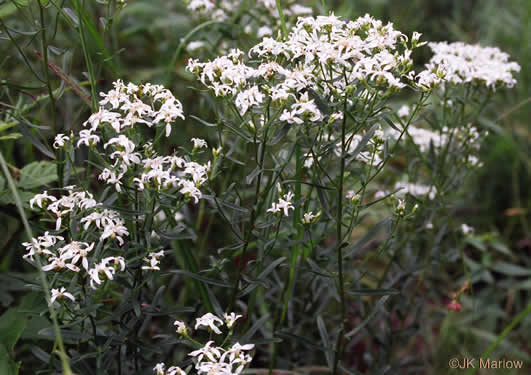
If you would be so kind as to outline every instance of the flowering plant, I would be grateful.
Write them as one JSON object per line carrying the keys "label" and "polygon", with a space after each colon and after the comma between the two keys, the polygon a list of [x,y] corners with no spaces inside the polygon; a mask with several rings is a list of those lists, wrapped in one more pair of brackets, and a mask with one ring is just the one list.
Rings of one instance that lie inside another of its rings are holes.
{"label": "flowering plant", "polygon": [[[457,217],[460,185],[482,164],[479,153],[487,133],[478,120],[495,93],[514,86],[520,66],[497,48],[457,43],[423,42],[420,33],[405,34],[368,14],[351,21],[333,14],[314,17],[312,9],[292,2],[283,9],[278,1],[256,1],[257,8],[245,13],[243,2],[188,0],[185,5],[204,26],[218,21],[240,23],[251,44],[226,39],[212,57],[204,48],[208,40],[182,40],[190,54],[185,73],[201,92],[179,100],[163,84],[114,82],[111,89],[102,93],[78,131],[57,133],[52,143],[57,159],[57,185],[32,196],[28,207],[41,217],[40,233],[23,242],[24,259],[41,273],[44,293],[55,330],[46,327],[40,334],[56,343],[61,360],[41,354],[46,370],[85,373],[154,373],[158,375],[208,374],[241,374],[253,364],[273,370],[295,365],[304,351],[334,374],[355,371],[350,354],[381,341],[388,343],[386,365],[396,365],[389,352],[408,341],[394,328],[413,329],[422,313],[412,308],[430,279],[429,268],[458,261],[460,247],[475,230]],[[385,371],[369,349],[364,360],[369,371]],[[431,50],[432,58],[424,65],[413,60],[418,50]],[[468,286],[455,295],[451,309],[475,277],[465,274]],[[185,123],[202,126],[189,137]],[[193,325],[186,325],[187,315],[197,316]],[[172,320],[177,334],[165,333]]]}

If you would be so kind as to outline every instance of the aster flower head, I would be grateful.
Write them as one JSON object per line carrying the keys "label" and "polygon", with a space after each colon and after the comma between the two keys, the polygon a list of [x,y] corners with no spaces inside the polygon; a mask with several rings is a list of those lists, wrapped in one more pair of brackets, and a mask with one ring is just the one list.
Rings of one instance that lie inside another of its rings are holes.
{"label": "aster flower head", "polygon": [[266,211],[275,214],[282,212],[285,216],[289,216],[289,209],[294,210],[294,207],[292,203],[292,200],[294,196],[293,192],[289,191],[288,193],[279,198],[277,202],[273,203],[271,207]]}
{"label": "aster flower head", "polygon": [[207,143],[204,139],[196,138],[192,138],[191,141],[193,142],[194,148],[195,149],[206,148],[208,147]]}
{"label": "aster flower head", "polygon": [[73,302],[75,301],[75,298],[71,293],[67,292],[65,288],[61,287],[60,289],[51,289],[51,293],[50,304],[52,304],[57,300],[64,298],[66,298]]}
{"label": "aster flower head", "polygon": [[36,194],[31,200],[30,198],[30,206],[33,210],[35,204],[36,205],[40,208],[44,208],[42,206],[48,202],[53,202],[57,201],[57,198],[48,194],[46,190],[44,192],[40,194]]}
{"label": "aster flower head", "polygon": [[242,317],[242,315],[238,315],[233,312],[232,312],[229,314],[225,313],[224,316],[225,322],[228,328],[232,328],[237,320]]}
{"label": "aster flower head", "polygon": [[177,320],[174,322],[174,326],[176,326],[176,332],[179,334],[184,336],[187,335],[187,328],[184,322]]}
{"label": "aster flower head", "polygon": [[302,224],[307,225],[311,224],[317,220],[320,217],[321,213],[322,212],[317,212],[317,214],[313,214],[313,211],[310,211],[303,214],[303,218],[301,220]]}
{"label": "aster flower head", "polygon": [[221,332],[219,328],[218,329],[218,325],[222,325],[225,323],[219,318],[211,313],[207,313],[201,317],[196,319],[196,323],[194,328],[197,329],[201,327],[205,327],[211,330],[215,333],[217,334],[221,334]]}

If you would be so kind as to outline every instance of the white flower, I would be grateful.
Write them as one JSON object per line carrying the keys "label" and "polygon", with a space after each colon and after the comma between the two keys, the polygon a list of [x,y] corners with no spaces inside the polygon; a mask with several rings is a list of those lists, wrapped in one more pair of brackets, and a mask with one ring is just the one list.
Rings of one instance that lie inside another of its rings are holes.
{"label": "white flower", "polygon": [[157,363],[153,369],[154,372],[156,372],[156,375],[165,375],[165,364],[163,363]]}
{"label": "white flower", "polygon": [[85,224],[84,225],[84,230],[87,230],[90,226],[90,225],[94,223],[98,229],[101,229],[107,225],[113,224],[114,225],[123,224],[123,221],[120,216],[118,212],[113,210],[105,209],[101,212],[93,212],[87,216],[81,219],[81,223]]}
{"label": "white flower", "polygon": [[281,120],[279,121],[284,121],[289,123],[292,124],[300,124],[304,123],[304,121],[298,117],[296,116],[295,112],[291,112],[287,110],[284,110],[282,114],[279,119]]}
{"label": "white flower", "polygon": [[408,105],[402,105],[398,111],[397,114],[400,118],[406,118],[408,117],[410,113],[410,109]]}
{"label": "white flower", "polygon": [[62,257],[51,256],[48,260],[50,263],[42,267],[42,270],[46,272],[54,270],[55,271],[59,271],[63,270],[68,269],[75,272],[79,272],[80,271],[79,267],[75,266],[75,265],[70,263],[66,263],[66,259]]}
{"label": "white flower", "polygon": [[301,220],[302,224],[303,224],[307,225],[312,223],[315,219],[319,218],[321,213],[319,211],[315,216],[311,210],[310,212],[304,213],[303,217]]}
{"label": "white flower", "polygon": [[394,187],[400,190],[396,192],[396,195],[402,196],[408,193],[414,196],[422,196],[427,195],[430,200],[432,200],[436,197],[437,191],[434,186],[429,186],[418,184],[409,183],[401,182],[397,182]]}
{"label": "white flower", "polygon": [[107,262],[103,261],[98,264],[95,264],[94,268],[87,270],[90,277],[90,285],[92,289],[97,289],[97,285],[99,285],[103,282],[102,277],[106,276],[105,277],[110,280],[113,280],[113,276],[115,272],[114,267],[107,266]]}
{"label": "white flower", "polygon": [[474,233],[474,228],[466,224],[462,224],[460,228],[463,234],[465,234],[465,235]]}
{"label": "white flower", "polygon": [[253,86],[246,90],[239,93],[236,98],[234,103],[239,110],[242,116],[247,112],[249,108],[259,105],[264,101],[265,95],[261,92],[257,86]]}
{"label": "white flower", "polygon": [[107,238],[116,239],[121,247],[124,243],[123,236],[129,235],[127,228],[123,224],[123,222],[118,222],[104,223],[104,230],[100,237],[100,240],[103,240]]}
{"label": "white flower", "polygon": [[189,43],[188,44],[186,48],[189,52],[192,52],[201,48],[205,46],[205,43],[202,41],[193,41]]}
{"label": "white flower", "polygon": [[125,135],[121,134],[119,136],[112,138],[106,143],[104,145],[104,149],[105,149],[110,145],[116,145],[117,149],[123,150],[129,153],[133,152],[135,148],[135,144],[128,138]]}
{"label": "white flower", "polygon": [[108,184],[114,184],[115,188],[117,192],[121,192],[121,187],[120,185],[122,184],[121,179],[124,175],[122,173],[118,173],[115,171],[110,170],[106,167],[98,177],[98,179],[103,180]]}
{"label": "white flower", "polygon": [[166,375],[186,375],[186,374],[181,368],[176,366],[173,366],[167,369]]}
{"label": "white flower", "polygon": [[71,264],[76,264],[82,258],[82,265],[85,270],[88,270],[88,260],[87,258],[89,253],[94,247],[94,243],[89,244],[85,242],[73,241],[70,244],[66,245],[59,249],[60,252],[64,258],[71,259]]}
{"label": "white flower", "polygon": [[196,319],[196,323],[194,328],[197,329],[202,326],[207,327],[217,334],[221,334],[221,332],[217,326],[215,324],[219,324],[223,325],[223,321],[219,318],[211,313],[207,313],[201,317]]}
{"label": "white flower", "polygon": [[207,148],[208,146],[206,141],[202,139],[198,138],[192,138],[191,141],[192,141],[194,145],[194,149]]}
{"label": "white flower", "polygon": [[182,105],[179,101],[172,97],[171,99],[167,99],[158,111],[154,120],[154,124],[155,123],[162,121],[166,123],[165,130],[165,134],[167,138],[171,133],[171,123],[175,121],[178,118],[185,119],[183,112]]}
{"label": "white flower", "polygon": [[[189,353],[189,356],[196,357],[199,364],[201,364],[203,357],[207,357],[207,359],[213,362],[218,362],[218,359],[221,357],[223,349],[212,345],[215,341],[208,341],[203,348],[197,350]],[[220,319],[214,316],[218,320]],[[208,313],[209,314],[213,316],[212,314]],[[198,320],[200,319],[202,318],[198,318]],[[196,328],[197,330],[197,323]]]}
{"label": "white flower", "polygon": [[182,188],[178,191],[185,196],[193,198],[195,203],[198,203],[199,199],[203,196],[201,192],[192,181],[186,180],[182,180],[178,183],[180,187]]}
{"label": "white flower", "polygon": [[313,12],[312,8],[303,6],[296,3],[290,7],[290,10],[293,15],[300,16],[307,15],[311,15]]}
{"label": "white flower", "polygon": [[65,135],[61,133],[60,133],[58,134],[57,134],[54,140],[53,146],[56,150],[57,149],[64,147],[67,141],[68,142],[70,139],[70,137]]}
{"label": "white flower", "polygon": [[186,335],[187,333],[187,328],[184,322],[177,320],[174,322],[174,326],[176,326],[176,332],[181,335]]}
{"label": "white flower", "polygon": [[93,131],[94,131],[98,128],[100,124],[109,123],[118,133],[120,130],[120,122],[121,116],[119,113],[113,112],[107,110],[102,107],[100,107],[99,111],[91,115],[88,120],[82,124],[86,127],[88,123]]}
{"label": "white flower", "polygon": [[51,293],[50,304],[52,304],[58,299],[62,299],[60,298],[65,297],[69,299],[73,302],[75,301],[75,297],[70,293],[66,291],[65,287],[61,287],[59,291],[59,289],[51,289]]}
{"label": "white flower", "polygon": [[266,36],[271,36],[273,35],[273,31],[269,26],[265,26],[265,25],[259,28],[257,32],[257,36],[258,38],[262,38]]}
{"label": "white flower", "polygon": [[407,131],[411,138],[414,143],[419,146],[420,151],[423,152],[430,150],[430,145],[432,145],[436,148],[440,148],[445,146],[449,139],[449,137],[444,130],[439,133],[432,131],[428,129],[418,128],[414,126],[409,126]]}
{"label": "white flower", "polygon": [[54,196],[48,195],[47,191],[45,191],[41,194],[37,194],[31,199],[30,200],[30,205],[31,209],[35,203],[39,208],[42,208],[43,202],[49,201],[53,202],[58,200]]}
{"label": "white flower", "polygon": [[196,368],[198,374],[203,374],[208,375],[212,374],[219,375],[232,375],[234,374],[232,370],[232,365],[228,363],[208,362],[199,362]]}
{"label": "white flower", "polygon": [[83,144],[87,146],[91,146],[95,145],[100,142],[100,137],[94,134],[92,134],[92,130],[90,129],[84,129],[79,132],[80,137],[77,144],[78,148],[81,144]]}
{"label": "white flower", "polygon": [[396,214],[399,216],[403,217],[405,214],[406,204],[405,200],[399,199],[396,208]]}
{"label": "white flower", "polygon": [[283,211],[283,212],[285,216],[289,216],[289,209],[294,209],[294,207],[291,203],[292,198],[293,200],[294,194],[291,192],[286,193],[283,197],[279,199],[277,203],[273,203],[271,208],[270,208],[266,211],[274,214]]}
{"label": "white flower", "polygon": [[34,255],[44,255],[47,257],[53,256],[56,254],[50,250],[58,241],[62,241],[65,239],[61,236],[49,235],[49,232],[45,232],[45,234],[36,238],[32,238],[31,242],[23,242],[22,244],[26,249],[29,252],[22,257],[25,259],[29,259],[34,262]]}
{"label": "white flower", "polygon": [[305,155],[304,166],[306,168],[311,168],[314,163],[314,158],[312,153],[310,152],[309,152]]}
{"label": "white flower", "polygon": [[236,373],[242,372],[241,371],[246,364],[252,360],[252,357],[244,352],[254,349],[254,344],[248,344],[242,345],[237,342],[223,354],[219,362],[223,361],[228,355],[228,360],[231,365],[238,364],[241,366],[241,369],[237,370]]}
{"label": "white flower", "polygon": [[108,263],[112,263],[113,268],[115,271],[119,268],[122,273],[125,269],[125,260],[124,258],[120,256],[115,256],[117,257],[110,256],[112,257],[107,257],[102,259],[101,264],[105,265],[105,267]]}
{"label": "white flower", "polygon": [[339,120],[343,120],[344,116],[345,115],[341,112],[337,112],[332,114],[331,114],[329,118],[329,123],[331,123],[335,122]]}
{"label": "white flower", "polygon": [[154,252],[150,253],[147,257],[143,259],[148,265],[146,266],[142,266],[142,269],[145,270],[159,271],[160,267],[159,266],[160,262],[159,258],[163,257],[164,255],[164,251],[160,251],[158,252]]}
{"label": "white flower", "polygon": [[346,198],[351,200],[353,203],[357,203],[359,202],[361,198],[360,194],[355,193],[355,191],[353,190],[349,190],[346,194]]}
{"label": "white flower", "polygon": [[229,314],[225,313],[224,316],[225,321],[228,328],[232,328],[237,319],[241,318],[243,316],[241,315],[237,315],[233,312],[232,312]]}
{"label": "white flower", "polygon": [[192,0],[188,3],[187,8],[190,10],[199,12],[203,13],[207,13],[213,10],[215,6],[214,2],[210,0]]}
{"label": "white flower", "polygon": [[428,69],[437,67],[445,71],[445,80],[454,84],[458,84],[475,81],[487,87],[495,89],[499,85],[504,85],[508,87],[512,87],[517,83],[512,73],[520,71],[520,66],[515,62],[509,62],[509,55],[494,47],[483,47],[479,45],[470,45],[460,42],[451,43],[443,42],[436,43],[428,43],[434,54],[427,66]]}

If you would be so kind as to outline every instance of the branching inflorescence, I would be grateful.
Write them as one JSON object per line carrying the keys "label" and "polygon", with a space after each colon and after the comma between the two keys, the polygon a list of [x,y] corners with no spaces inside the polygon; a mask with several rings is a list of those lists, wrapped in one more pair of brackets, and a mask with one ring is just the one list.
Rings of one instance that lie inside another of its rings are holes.
{"label": "branching inflorescence", "polygon": [[[255,293],[284,258],[266,269],[266,261],[279,242],[290,248],[290,272],[278,293],[280,301],[272,326],[282,329],[295,285],[301,259],[316,258],[310,265],[313,273],[333,280],[341,306],[336,325],[334,357],[329,363],[336,373],[347,343],[347,283],[355,283],[344,275],[344,250],[355,226],[364,220],[360,212],[392,194],[400,198],[394,207],[392,232],[382,246],[388,246],[403,220],[414,218],[423,205],[443,205],[442,196],[457,186],[468,168],[482,166],[477,154],[485,132],[475,123],[487,100],[476,106],[472,96],[514,85],[519,66],[500,50],[456,43],[427,43],[435,54],[420,73],[413,71],[412,51],[425,45],[418,32],[409,37],[369,15],[350,21],[331,16],[299,17],[286,38],[273,38],[273,23],[257,30],[262,40],[247,52],[237,49],[206,62],[190,59],[186,68],[222,103],[216,108],[218,141],[230,143],[232,153],[240,152],[240,144],[229,137],[241,137],[245,144],[242,160],[248,158],[249,144],[255,149],[253,172],[245,171],[246,163],[237,163],[247,176],[245,184],[228,180],[231,192],[221,191],[205,198],[214,167],[199,157],[210,146],[202,138],[191,138],[191,151],[159,155],[160,138],[171,136],[174,122],[185,119],[182,106],[170,91],[159,85],[115,82],[112,90],[101,94],[100,109],[89,117],[77,135],[58,134],[52,146],[69,157],[88,148],[90,164],[99,168],[98,179],[107,185],[99,200],[81,185],[65,187],[61,196],[45,191],[31,199],[30,205],[55,222],[55,229],[24,243],[26,260],[37,265],[36,257],[42,260],[42,270],[55,275],[49,303],[80,304],[79,297],[87,296],[87,284],[95,292],[119,274],[134,274],[133,289],[142,284],[142,274],[161,270],[164,247],[154,247],[157,224],[171,229],[176,214],[187,204],[198,204],[203,197],[216,204],[222,219],[228,222],[228,207],[237,210],[229,224],[239,242],[233,247],[239,259],[230,311],[240,294],[242,283],[259,280],[242,295]],[[209,312],[196,320],[195,329],[207,329],[211,339],[203,345],[191,338],[185,322],[174,321],[179,336],[198,348],[189,353],[195,365],[187,369],[158,363],[153,370],[158,375],[208,374],[240,374],[252,359],[253,345],[228,340],[240,315],[227,314],[222,318]],[[416,161],[406,178],[394,179],[391,187],[369,185],[384,172],[388,162],[397,152]],[[190,0],[187,8],[201,15],[227,20],[235,6],[230,2]],[[419,95],[414,104],[395,107],[388,102],[392,96],[407,89]],[[308,9],[294,4],[284,12],[291,16],[311,14]],[[241,264],[252,246],[254,276]],[[278,15],[275,1],[260,1],[275,21]],[[254,294],[249,303],[247,314],[251,319],[258,299]],[[333,241],[336,258],[321,249]],[[229,136],[220,134],[223,123],[233,126]],[[224,145],[213,148],[214,166]],[[225,194],[238,196],[234,203],[219,199]],[[208,283],[227,285],[201,277],[190,272],[193,276]],[[395,255],[378,283],[383,284]],[[292,214],[293,226],[280,226]],[[197,228],[201,229],[203,209],[202,200]],[[332,259],[319,270],[317,264],[321,259]],[[253,184],[249,193],[240,194],[247,186]],[[273,348],[272,367],[277,352]],[[465,235],[471,228],[461,227]],[[229,333],[221,339],[225,327]],[[229,157],[223,163],[237,160]],[[276,214],[278,221],[269,221]]]}

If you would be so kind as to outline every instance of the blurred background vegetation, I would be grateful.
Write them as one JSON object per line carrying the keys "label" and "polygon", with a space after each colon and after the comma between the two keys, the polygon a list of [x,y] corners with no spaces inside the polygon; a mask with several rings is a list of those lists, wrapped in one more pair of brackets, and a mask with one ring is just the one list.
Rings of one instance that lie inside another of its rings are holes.
{"label": "blurred background vegetation", "polygon": [[[531,114],[531,0],[372,0],[328,1],[325,6],[337,15],[350,19],[368,13],[379,19],[393,22],[396,28],[409,35],[414,31],[422,32],[424,41],[460,41],[500,47],[522,66],[515,89],[502,91],[489,107],[478,125],[489,129],[490,135],[482,149],[483,166],[466,187],[460,211],[467,223],[476,228],[476,234],[464,250],[471,254],[471,268],[478,267],[488,273],[463,300],[463,312],[430,311],[439,319],[426,323],[423,344],[418,348],[423,356],[441,359],[427,373],[448,374],[447,359],[458,355],[479,356],[510,322],[529,303],[531,294],[531,235],[529,229],[531,194],[530,124]],[[18,182],[24,199],[57,182],[57,175],[44,164],[35,162],[51,160],[54,154],[49,145],[55,134],[79,130],[91,111],[91,80],[96,93],[107,90],[116,78],[138,83],[145,81],[166,84],[182,102],[187,114],[197,113],[202,100],[191,77],[184,70],[189,55],[181,43],[200,22],[189,15],[181,0],[130,0],[125,8],[114,15],[111,7],[97,1],[69,0],[42,1],[43,7],[31,0],[0,0],[0,149]],[[20,243],[24,240],[23,229],[4,179],[0,176],[0,282],[0,310],[17,305],[21,311],[38,302],[24,296],[24,271],[31,269],[22,262]],[[531,347],[528,341],[531,324],[529,316],[504,341],[499,354],[508,359],[525,359],[531,367]],[[255,42],[237,29],[220,23],[197,31],[196,35],[214,30],[226,40],[237,40],[240,46],[250,46]],[[172,133],[171,144],[179,144],[191,136],[200,136],[205,130],[189,119],[176,124],[181,131]],[[35,338],[37,323],[33,322],[22,334],[27,338]],[[318,13],[322,13],[322,1],[309,2]],[[447,290],[458,290],[460,280],[443,287]],[[80,36],[80,21],[86,26]],[[420,60],[430,58],[426,50]],[[50,91],[56,100],[52,103],[49,99]],[[213,57],[207,49],[204,58]],[[441,280],[453,280],[441,275]]]}

